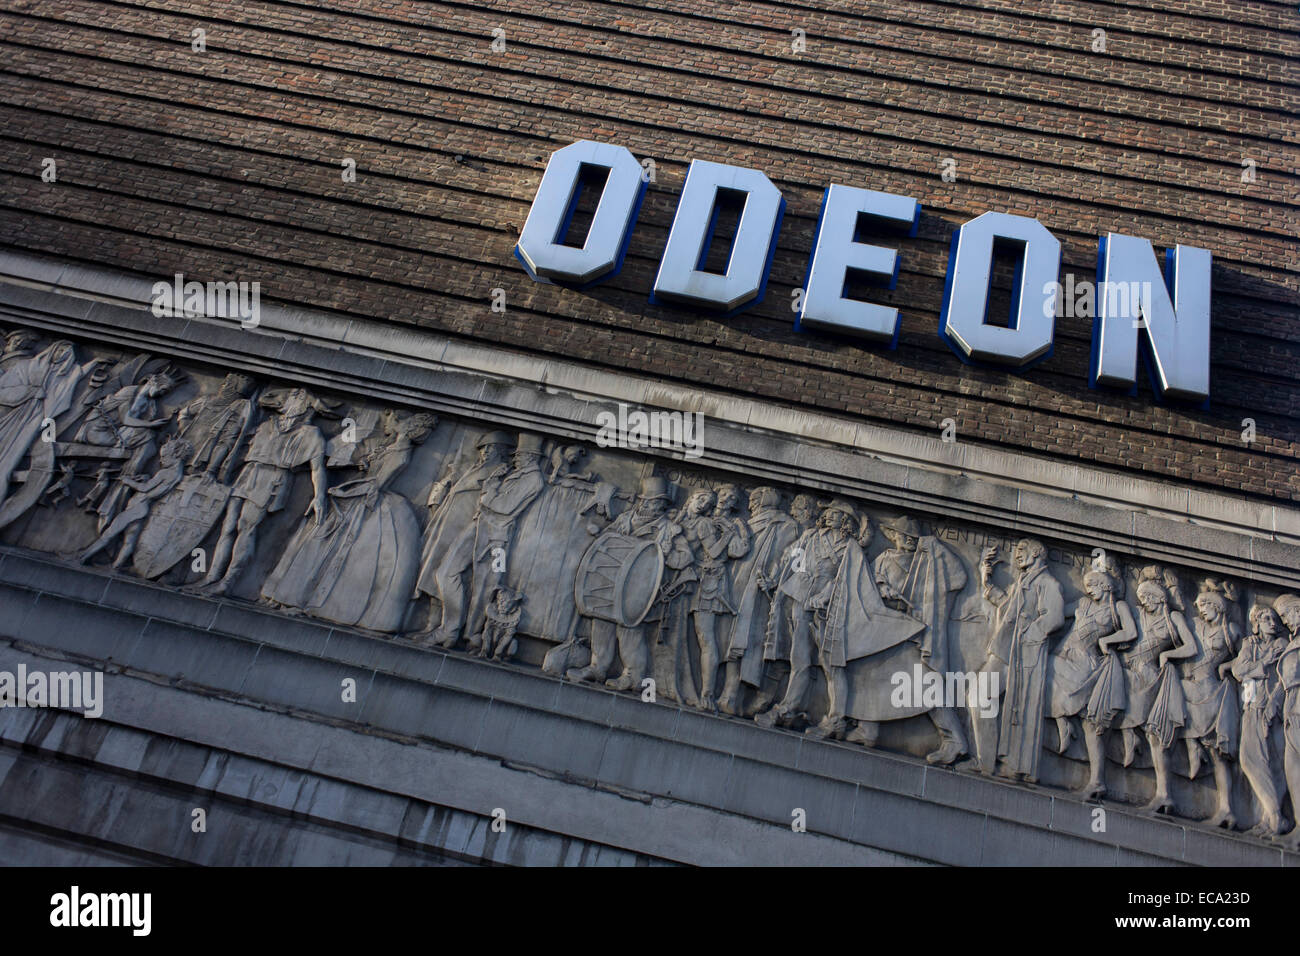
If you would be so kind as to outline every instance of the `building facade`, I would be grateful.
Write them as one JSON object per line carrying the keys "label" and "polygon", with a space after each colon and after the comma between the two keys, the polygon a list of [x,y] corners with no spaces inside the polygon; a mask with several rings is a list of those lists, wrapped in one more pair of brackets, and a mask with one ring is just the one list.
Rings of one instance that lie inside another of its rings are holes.
{"label": "building facade", "polygon": [[[0,11],[6,190],[0,204],[0,665],[14,691],[0,710],[0,837],[9,858],[38,862],[354,863],[1294,864],[1300,768],[1300,384],[1297,375],[1296,8],[1284,3],[912,2],[397,3],[104,4],[50,0]],[[559,151],[583,142],[624,149],[632,174],[589,151],[566,180]],[[1151,280],[1129,305],[1105,304],[1107,270]],[[1131,344],[1132,384],[1100,374],[1116,342]],[[826,315],[869,315],[885,331],[830,329]],[[896,249],[873,271],[834,255]],[[817,268],[832,283],[826,312],[811,305]],[[1209,386],[1178,391],[1203,366]]]}

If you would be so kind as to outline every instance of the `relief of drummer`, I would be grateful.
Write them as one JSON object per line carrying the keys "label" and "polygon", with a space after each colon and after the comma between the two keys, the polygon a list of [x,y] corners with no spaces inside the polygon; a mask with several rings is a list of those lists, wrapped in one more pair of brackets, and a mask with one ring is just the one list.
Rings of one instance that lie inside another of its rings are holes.
{"label": "relief of drummer", "polygon": [[[667,512],[671,502],[667,481],[661,477],[651,476],[641,481],[640,492],[632,508],[617,517],[592,544],[590,551],[606,549],[610,538],[653,540],[663,557],[663,567],[678,571],[691,563],[693,556],[680,526],[670,519]],[[597,681],[605,679],[614,662],[616,648],[623,663],[620,676],[606,681],[606,686],[619,690],[638,689],[649,675],[650,653],[646,635],[646,620],[626,624],[600,617],[586,615],[591,622],[590,661],[585,667],[567,670],[566,679],[577,681]],[[647,585],[643,580],[624,584],[635,589]],[[658,590],[658,581],[649,584]]]}

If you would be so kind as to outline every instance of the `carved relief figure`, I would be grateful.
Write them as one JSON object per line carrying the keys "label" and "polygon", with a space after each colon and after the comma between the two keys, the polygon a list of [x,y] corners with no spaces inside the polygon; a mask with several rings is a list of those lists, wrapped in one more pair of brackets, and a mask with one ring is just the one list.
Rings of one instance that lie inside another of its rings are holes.
{"label": "carved relief figure", "polygon": [[[918,652],[922,668],[943,675],[952,670],[950,625],[954,600],[967,582],[967,574],[958,555],[932,535],[923,535],[917,522],[905,515],[882,524],[882,533],[894,547],[879,554],[874,565],[875,578],[883,600],[924,623],[925,629],[911,640]],[[940,747],[926,756],[929,763],[950,765],[968,752],[966,737],[957,711],[947,707],[929,709],[928,714],[940,737]],[[903,669],[911,670],[911,660],[902,660]]]}
{"label": "carved relief figure", "polygon": [[0,354],[0,374],[21,360],[31,357],[35,354],[39,338],[35,333],[24,329],[16,329],[5,334],[3,350]]}
{"label": "carved relief figure", "polygon": [[[567,671],[566,678],[576,681],[600,681],[606,678],[614,662],[616,648],[623,665],[619,678],[607,680],[606,685],[619,690],[639,689],[649,672],[649,649],[646,638],[646,624],[655,614],[644,609],[659,604],[660,586],[664,569],[679,570],[689,566],[693,556],[679,525],[671,521],[667,513],[671,501],[666,480],[655,475],[644,479],[633,508],[617,517],[593,542],[584,563],[598,556],[610,556],[610,568],[626,568],[629,573],[602,576],[609,583],[592,582],[592,600],[599,599],[602,617],[587,613],[590,621],[590,660],[585,666]],[[652,542],[662,557],[654,565],[642,564],[640,542]],[[624,592],[635,592],[635,600],[628,601],[628,593],[616,593],[615,580],[623,580]],[[638,608],[631,619],[620,609],[634,604]]]}
{"label": "carved relief figure", "polygon": [[1237,627],[1230,619],[1229,601],[1235,599],[1235,592],[1225,592],[1219,582],[1207,582],[1195,601],[1197,614],[1193,624],[1197,647],[1195,654],[1181,662],[1182,685],[1187,721],[1181,732],[1187,749],[1190,779],[1195,779],[1200,770],[1202,748],[1211,754],[1219,806],[1208,822],[1213,826],[1235,827],[1235,817],[1231,809],[1232,763],[1236,758],[1240,735],[1240,707],[1234,682],[1223,678],[1231,664],[1241,637]]}
{"label": "carved relief figure", "polygon": [[[457,616],[463,613],[463,597],[460,604],[453,603],[450,611],[442,588],[463,588],[460,578],[439,577],[439,570],[457,542],[474,523],[484,482],[489,476],[501,476],[508,470],[507,457],[516,442],[508,432],[495,431],[483,434],[476,443],[478,457],[475,464],[456,477],[448,475],[433,485],[426,504],[433,510],[425,535],[421,566],[415,590],[415,597],[427,596],[438,602],[441,608],[440,622],[435,628],[431,612],[429,629],[411,636],[418,643],[446,644],[448,638],[457,639],[462,625]],[[457,599],[448,593],[447,598]]]}
{"label": "carved relief figure", "polygon": [[[799,539],[817,524],[816,502],[810,495],[799,494],[791,501],[790,515],[796,526],[797,538],[785,550],[780,559],[771,594],[771,604],[764,634],[763,653],[766,675],[760,700],[756,700],[753,708],[759,725],[770,726],[778,715],[772,712],[788,687],[794,660],[798,660],[804,668],[811,665],[811,636],[805,632],[804,636],[809,642],[806,646],[795,648],[793,639],[795,627],[794,603],[782,587],[791,575],[805,566],[804,551]],[[762,722],[757,719],[765,713]]]}
{"label": "carved relief figure", "polygon": [[522,613],[522,606],[525,599],[524,595],[499,584],[491,592],[485,614],[483,628],[478,640],[478,656],[506,662],[512,658],[517,646],[515,635]]}
{"label": "carved relief figure", "polygon": [[[42,424],[47,418],[54,419],[68,408],[80,379],[90,368],[77,365],[74,347],[68,342],[59,340],[33,356],[15,358],[0,374],[0,505],[9,498],[11,480],[19,465],[41,435]],[[53,465],[53,450],[49,449],[49,464]]]}
{"label": "carved relief figure", "polygon": [[816,655],[827,682],[827,711],[820,722],[805,732],[815,739],[842,738],[848,730],[849,706],[849,663],[904,641],[922,631],[922,623],[884,605],[859,539],[864,529],[854,506],[837,498],[822,512],[819,528],[805,533],[794,546],[800,550],[800,562],[780,587],[794,601],[791,675],[785,698],[772,710],[756,719],[762,726],[793,722],[806,707],[811,675],[801,655],[796,659],[795,650],[815,641]]}
{"label": "carved relief figure", "polygon": [[1119,651],[1139,637],[1132,610],[1123,598],[1123,584],[1116,564],[1099,559],[1084,576],[1085,594],[1068,613],[1074,620],[1070,631],[1051,656],[1047,715],[1057,720],[1058,752],[1064,753],[1074,735],[1072,720],[1081,720],[1091,773],[1081,792],[1086,799],[1099,800],[1107,794],[1105,779],[1105,742],[1107,733],[1127,705],[1123,666]]}
{"label": "carved relief figure", "polygon": [[144,523],[154,501],[164,496],[180,483],[187,462],[193,454],[193,446],[185,439],[171,438],[163,446],[159,454],[159,468],[152,477],[138,476],[124,476],[120,481],[135,492],[117,516],[91,545],[78,556],[78,562],[84,564],[121,534],[123,540],[112,566],[116,569],[123,568],[132,557]]}
{"label": "carved relief figure", "polygon": [[1251,610],[1249,617],[1250,631],[1228,668],[1241,687],[1243,707],[1240,742],[1240,764],[1244,775],[1261,807],[1261,819],[1251,832],[1258,836],[1277,836],[1285,831],[1282,809],[1283,790],[1280,761],[1272,742],[1272,728],[1276,724],[1283,704],[1277,666],[1287,646],[1283,624],[1275,611],[1267,605],[1257,604]]}
{"label": "carved relief figure", "polygon": [[191,440],[196,449],[192,464],[194,472],[228,483],[237,463],[236,452],[254,421],[255,409],[251,397],[256,387],[251,378],[238,373],[231,373],[225,377],[214,396],[201,396],[186,404],[177,413],[178,433]]}
{"label": "carved relief figure", "polygon": [[432,414],[418,414],[403,418],[390,409],[382,417],[382,438],[367,440],[357,466],[364,476],[328,488],[328,510],[323,520],[304,519],[262,589],[262,598],[272,604],[293,608],[334,623],[388,633],[400,631],[419,565],[421,532],[413,510],[405,498],[388,488],[409,463],[414,447],[425,440],[438,421]]}
{"label": "carved relief figure", "polygon": [[[750,515],[747,528],[752,537],[752,545],[747,556],[736,562],[733,593],[738,595],[737,614],[724,620],[731,624],[725,637],[726,673],[723,692],[718,702],[719,709],[728,714],[739,714],[743,707],[743,686],[759,689],[764,683],[764,644],[774,591],[778,583],[783,555],[801,532],[794,518],[779,510],[780,494],[774,487],[762,486],[750,492],[748,507]],[[769,700],[774,694],[769,687]]]}
{"label": "carved relief figure", "polygon": [[325,468],[326,441],[320,431],[312,422],[316,414],[335,416],[334,407],[301,388],[268,392],[261,397],[260,404],[276,413],[256,428],[245,457],[245,463],[230,493],[219,538],[208,573],[198,586],[208,594],[224,595],[238,579],[255,553],[258,527],[267,516],[283,509],[288,502],[295,472],[305,467],[309,470],[313,489],[313,497],[307,513],[317,525],[328,516],[327,482]]}
{"label": "carved relief figure", "polygon": [[1012,586],[1005,591],[992,583],[997,551],[995,547],[985,549],[980,568],[983,597],[991,609],[992,631],[981,671],[998,675],[998,687],[1005,688],[999,721],[974,715],[979,770],[992,773],[997,765],[1000,775],[1036,782],[1041,751],[1049,636],[1064,624],[1064,601],[1060,584],[1045,566],[1045,545],[1034,539],[1021,539],[1012,551],[1016,572]]}
{"label": "carved relief figure", "polygon": [[1278,685],[1276,696],[1280,703],[1284,742],[1284,765],[1285,777],[1290,794],[1294,826],[1288,844],[1290,849],[1300,849],[1300,809],[1296,806],[1300,798],[1300,596],[1285,594],[1275,599],[1274,608],[1288,631],[1290,640],[1277,665]]}
{"label": "carved relief figure", "polygon": [[689,495],[685,508],[677,520],[691,549],[695,561],[678,576],[677,584],[691,583],[685,592],[690,595],[685,605],[697,640],[700,656],[701,687],[697,705],[704,710],[716,709],[715,696],[720,658],[718,639],[719,621],[729,619],[736,612],[727,571],[728,560],[744,556],[749,550],[749,533],[742,520],[731,516],[739,494],[733,485],[725,485],[716,492],[700,488]]}
{"label": "carved relief figure", "polygon": [[[476,622],[482,619],[488,591],[499,582],[507,567],[507,558],[515,523],[537,497],[546,483],[541,471],[542,450],[540,437],[523,432],[519,437],[510,468],[495,468],[482,479],[478,504],[472,520],[454,541],[439,566],[436,576],[439,596],[443,606],[442,625],[432,640],[441,647],[453,647],[460,638],[467,619]],[[471,651],[476,649],[478,634],[476,629],[469,642]]]}
{"label": "carved relief figure", "polygon": [[[1155,795],[1145,808],[1152,812],[1169,814],[1174,812],[1174,804],[1169,793],[1169,749],[1187,720],[1181,681],[1172,662],[1194,656],[1197,651],[1196,640],[1181,611],[1170,607],[1170,594],[1165,585],[1145,571],[1136,591],[1139,607],[1139,640],[1125,656],[1129,708],[1120,726],[1127,730],[1143,729],[1150,749],[1156,777]],[[1126,763],[1132,760],[1132,747],[1126,743]]]}
{"label": "carved relief figure", "polygon": [[[139,385],[128,385],[101,400],[92,408],[73,438],[75,442],[112,449],[126,453],[122,474],[136,476],[156,454],[158,430],[170,421],[170,416],[160,415],[159,400],[173,389],[183,377],[176,369],[167,368],[149,375]],[[101,531],[115,518],[131,488],[119,479],[98,503],[96,510]]]}
{"label": "carved relief figure", "polygon": [[558,644],[549,654],[545,672],[561,676],[570,667],[569,652],[573,648],[578,616],[574,594],[579,563],[595,536],[614,515],[616,499],[631,502],[631,495],[620,495],[612,483],[600,481],[591,471],[577,471],[578,464],[586,459],[588,453],[578,445],[557,447],[553,452],[546,485],[518,523],[505,578],[509,587],[527,596],[519,629],[531,636]]}

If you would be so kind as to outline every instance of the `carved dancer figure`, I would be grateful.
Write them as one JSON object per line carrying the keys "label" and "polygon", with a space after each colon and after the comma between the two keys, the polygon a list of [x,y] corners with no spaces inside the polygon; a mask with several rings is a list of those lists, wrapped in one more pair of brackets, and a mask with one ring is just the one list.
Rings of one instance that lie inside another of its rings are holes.
{"label": "carved dancer figure", "polygon": [[1231,807],[1232,766],[1237,754],[1241,730],[1239,703],[1234,682],[1224,679],[1224,674],[1230,667],[1241,639],[1240,631],[1230,618],[1229,601],[1235,599],[1235,592],[1216,582],[1208,581],[1195,600],[1197,615],[1193,622],[1198,651],[1180,663],[1187,721],[1181,732],[1187,749],[1190,779],[1195,779],[1200,769],[1202,748],[1210,753],[1216,785],[1218,804],[1216,811],[1207,821],[1212,826],[1234,829],[1237,821]]}
{"label": "carved dancer figure", "polygon": [[[590,658],[586,665],[566,672],[567,679],[575,681],[605,681],[606,685],[617,690],[638,689],[649,673],[650,655],[646,637],[646,621],[633,626],[627,626],[591,616]],[[590,550],[601,547],[603,539],[612,535],[653,540],[662,555],[665,568],[675,570],[687,568],[693,556],[680,527],[670,519],[667,513],[671,501],[666,480],[652,475],[641,482],[640,492],[632,508],[617,517],[594,541]],[[605,680],[614,662],[616,649],[623,664],[619,678]]]}
{"label": "carved dancer figure", "polygon": [[1220,674],[1227,668],[1240,685],[1243,705],[1240,744],[1240,763],[1243,773],[1261,807],[1261,819],[1250,832],[1261,837],[1277,836],[1286,830],[1281,808],[1284,790],[1280,783],[1280,761],[1271,740],[1272,728],[1277,722],[1282,705],[1277,665],[1287,647],[1284,627],[1276,612],[1267,605],[1257,604],[1251,609],[1249,617],[1250,631],[1233,661],[1220,666]]}
{"label": "carved dancer figure", "polygon": [[295,471],[305,467],[309,469],[313,488],[313,499],[306,513],[318,524],[327,518],[326,442],[320,431],[312,422],[316,413],[336,417],[334,406],[301,388],[264,394],[259,404],[277,413],[256,428],[245,457],[245,461],[226,504],[221,532],[208,573],[198,586],[205,593],[222,596],[236,582],[255,553],[258,527],[267,516],[283,509],[290,499]]}
{"label": "carved dancer figure", "polygon": [[364,476],[328,488],[328,512],[323,520],[304,519],[261,589],[262,599],[272,604],[300,610],[320,619],[383,633],[399,632],[419,566],[420,530],[413,510],[405,498],[389,489],[408,464],[415,447],[426,439],[438,421],[434,415],[422,413],[403,418],[390,409],[382,417],[382,435],[366,441],[357,466]]}
{"label": "carved dancer figure", "polygon": [[149,514],[154,501],[164,496],[179,484],[184,474],[186,464],[194,452],[193,446],[186,439],[172,438],[165,443],[159,453],[159,468],[152,477],[136,476],[125,476],[120,479],[124,485],[135,492],[118,515],[92,544],[79,555],[77,563],[86,564],[95,555],[108,546],[118,535],[122,535],[122,543],[111,567],[121,569],[132,557],[146,518]]}
{"label": "carved dancer figure", "polygon": [[[1156,777],[1155,795],[1144,809],[1155,813],[1173,814],[1175,806],[1169,792],[1169,749],[1188,719],[1181,681],[1172,662],[1192,657],[1197,653],[1197,642],[1181,611],[1170,608],[1170,596],[1164,585],[1148,576],[1137,587],[1140,639],[1124,657],[1128,682],[1129,708],[1121,725],[1125,730],[1142,726],[1150,749]],[[1126,760],[1131,760],[1130,751],[1126,746]]]}
{"label": "carved dancer figure", "polygon": [[[954,600],[967,582],[967,573],[956,553],[932,535],[923,535],[917,522],[905,515],[882,524],[881,531],[893,546],[877,557],[874,567],[875,578],[883,600],[923,622],[926,628],[910,642],[918,649],[922,668],[943,676],[952,669],[950,625]],[[929,763],[940,765],[950,765],[969,752],[966,736],[956,709],[940,706],[926,712],[940,737],[940,747],[926,756]],[[868,730],[870,744],[874,744],[874,734]]]}
{"label": "carved dancer figure", "polygon": [[780,510],[780,495],[776,488],[764,486],[753,490],[749,495],[747,531],[752,535],[752,545],[747,556],[735,564],[734,590],[739,593],[736,616],[728,619],[731,626],[725,638],[726,671],[723,692],[718,702],[719,710],[732,715],[742,712],[744,685],[758,689],[764,684],[764,641],[772,605],[772,596],[777,584],[785,551],[799,537],[800,529],[795,519]]}
{"label": "carved dancer figure", "polygon": [[1277,665],[1278,686],[1275,699],[1280,700],[1284,742],[1284,770],[1295,824],[1287,846],[1293,850],[1300,850],[1300,809],[1296,808],[1300,800],[1300,597],[1293,594],[1283,594],[1275,600],[1274,607],[1289,633],[1290,640]]}
{"label": "carved dancer figure", "polygon": [[509,470],[508,457],[515,443],[514,436],[502,431],[492,431],[481,436],[476,443],[477,462],[457,477],[448,475],[433,485],[427,500],[428,507],[432,509],[430,522],[425,533],[421,565],[414,593],[416,599],[426,596],[441,607],[439,622],[435,627],[432,609],[427,630],[411,636],[418,643],[443,643],[453,630],[459,635],[459,624],[455,623],[456,604],[449,610],[442,588],[454,586],[447,578],[439,579],[439,569],[456,543],[474,523],[485,479],[494,476],[502,476]]}
{"label": "carved dancer figure", "polygon": [[1060,584],[1046,567],[1044,544],[1034,539],[1021,539],[1012,550],[1017,575],[1010,589],[1004,591],[992,583],[997,547],[985,548],[980,566],[981,586],[993,625],[981,671],[997,677],[999,688],[1005,688],[999,722],[973,714],[979,770],[1036,783],[1041,749],[1049,636],[1064,624],[1064,602]]}
{"label": "carved dancer figure", "polygon": [[1055,718],[1058,731],[1058,752],[1064,753],[1074,735],[1072,721],[1081,720],[1091,773],[1081,792],[1087,800],[1100,800],[1108,794],[1105,779],[1105,736],[1126,706],[1123,666],[1118,650],[1137,639],[1137,627],[1133,612],[1124,598],[1117,564],[1099,559],[1084,576],[1085,594],[1066,614],[1074,619],[1071,630],[1051,656],[1047,716]]}

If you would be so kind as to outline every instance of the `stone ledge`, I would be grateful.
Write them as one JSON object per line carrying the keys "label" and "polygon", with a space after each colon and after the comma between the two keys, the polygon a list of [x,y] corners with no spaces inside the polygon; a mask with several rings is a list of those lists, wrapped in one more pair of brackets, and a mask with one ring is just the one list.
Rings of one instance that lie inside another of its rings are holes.
{"label": "stone ledge", "polygon": [[[947,863],[983,863],[986,829],[995,821],[1042,834],[1027,839],[1017,859],[1031,862],[1030,845],[1043,850],[1038,862],[1096,862],[1098,853],[1141,852],[1163,861],[1280,864],[1282,851],[1183,821],[1163,821],[1109,805],[1107,834],[1090,834],[1091,808],[1062,792],[1034,790],[927,766],[921,761],[759,728],[750,723],[637,700],[600,688],[567,684],[530,669],[490,663],[302,620],[288,620],[253,606],[176,594],[159,586],[59,564],[10,551],[0,561],[0,601],[11,611],[4,630],[34,652],[51,649],[89,661],[104,661],[159,682],[184,682],[186,697],[238,697],[251,706],[298,710],[298,718],[350,726],[369,738],[375,735],[467,752],[496,762],[522,764],[571,781],[568,786],[638,792],[744,817],[787,832],[793,806],[807,810],[809,831],[833,839]],[[177,600],[218,606],[214,615],[197,609],[180,617],[213,621],[207,630],[126,609],[150,606],[149,593],[173,595],[152,605],[173,614]],[[336,701],[341,678],[358,677],[360,715]],[[911,822],[930,818],[945,838],[934,840]],[[366,786],[389,788],[381,777],[364,777]],[[1187,850],[1192,832],[1198,835],[1195,854]]]}
{"label": "stone ledge", "polygon": [[[60,831],[66,841],[174,862],[214,865],[440,865],[458,861],[527,865],[655,865],[659,860],[515,824],[503,834],[493,833],[490,819],[170,737],[163,738],[125,726],[84,719],[64,711],[0,710],[0,782],[23,779],[25,786],[0,787],[0,814],[46,837]],[[194,835],[190,826],[194,807],[205,809],[209,838]],[[99,812],[105,805],[117,808],[111,815]]]}

